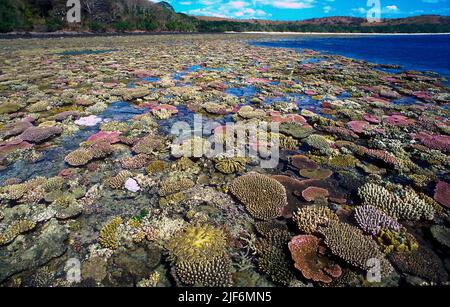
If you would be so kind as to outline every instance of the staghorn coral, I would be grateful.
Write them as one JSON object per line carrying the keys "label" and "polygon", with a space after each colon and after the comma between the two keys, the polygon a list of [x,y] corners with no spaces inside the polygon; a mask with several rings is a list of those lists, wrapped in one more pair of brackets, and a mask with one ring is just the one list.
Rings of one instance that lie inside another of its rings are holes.
{"label": "staghorn coral", "polygon": [[110,221],[100,229],[99,241],[101,245],[105,248],[111,249],[113,250],[117,249],[119,245],[119,241],[118,234],[119,226],[123,224],[123,221],[121,217],[116,217]]}
{"label": "staghorn coral", "polygon": [[196,287],[228,287],[232,286],[231,261],[228,257],[212,257],[214,258],[204,260],[200,262],[181,261],[176,263],[174,267],[175,274],[177,281],[181,286]]}
{"label": "staghorn coral", "polygon": [[85,165],[91,161],[94,157],[91,151],[83,148],[80,148],[70,153],[65,157],[64,161],[70,165],[73,166],[81,166]]}
{"label": "staghorn coral", "polygon": [[175,179],[177,178],[168,178],[163,181],[162,182],[160,187],[159,194],[161,196],[166,196],[186,190],[194,186],[195,184],[191,179],[185,178]]}
{"label": "staghorn coral", "polygon": [[113,189],[121,189],[124,185],[127,179],[131,177],[132,175],[133,174],[129,171],[125,170],[120,172],[115,176],[113,177],[108,180],[108,185]]}
{"label": "staghorn coral", "polygon": [[422,199],[410,188],[397,190],[397,191],[393,193],[381,186],[373,183],[367,183],[359,189],[358,193],[363,205],[372,205],[385,212],[390,216],[394,218],[410,220],[419,220],[423,218],[425,219],[432,220],[434,216],[434,208]]}
{"label": "staghorn coral", "polygon": [[387,229],[395,231],[400,231],[403,227],[397,221],[375,207],[368,205],[360,206],[355,209],[354,216],[357,223],[360,228],[367,234],[374,235],[378,235],[383,229]]}
{"label": "staghorn coral", "polygon": [[249,159],[244,157],[219,157],[214,160],[215,162],[215,168],[222,173],[227,174],[231,174],[239,172],[244,171],[246,166],[249,161]]}
{"label": "staghorn coral", "polygon": [[320,227],[319,231],[325,238],[324,243],[326,244],[333,254],[341,258],[350,264],[364,270],[369,270],[369,260],[373,259],[377,259],[380,263],[382,271],[383,277],[387,277],[393,270],[390,264],[379,249],[377,243],[368,236],[364,235],[359,229],[348,224],[342,223],[338,221],[330,221],[326,227]]}
{"label": "staghorn coral", "polygon": [[316,282],[331,283],[334,278],[338,278],[342,275],[342,271],[339,265],[333,263],[323,255],[323,247],[320,246],[320,241],[317,237],[310,235],[300,235],[293,238],[288,245],[292,258],[295,263],[295,267],[300,271],[305,278]]}
{"label": "staghorn coral", "polygon": [[243,203],[252,216],[258,219],[267,220],[281,216],[281,210],[287,203],[287,198],[286,191],[283,185],[274,179],[258,173],[250,173],[235,179],[231,185],[231,193],[235,196]]}
{"label": "staghorn coral", "polygon": [[205,224],[196,224],[194,225],[190,225],[177,232],[169,241],[166,246],[169,253],[169,259],[175,262],[200,262],[224,255],[226,251],[226,242],[224,233],[221,229]]}
{"label": "staghorn coral", "polygon": [[326,206],[306,206],[308,207],[303,207],[294,213],[293,219],[296,223],[300,231],[305,233],[310,234],[317,232],[320,226],[325,226],[331,221],[337,221],[338,219],[337,215]]}

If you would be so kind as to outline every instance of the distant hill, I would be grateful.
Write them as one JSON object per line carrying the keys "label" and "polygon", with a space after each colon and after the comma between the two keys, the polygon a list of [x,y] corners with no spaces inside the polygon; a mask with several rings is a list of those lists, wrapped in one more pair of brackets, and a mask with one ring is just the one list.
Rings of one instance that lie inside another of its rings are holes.
{"label": "distant hill", "polygon": [[284,32],[378,32],[382,33],[395,32],[399,33],[450,32],[450,17],[446,16],[429,15],[398,19],[386,19],[379,23],[368,23],[366,19],[360,18],[340,16],[296,21],[244,20],[209,17],[197,17],[175,12],[174,8],[166,1],[155,3],[148,0],[81,0],[82,6],[82,22],[78,24],[70,24],[66,23],[67,0],[0,0],[0,32],[30,32],[50,32],[62,30],[69,31],[113,32],[134,31],[138,30],[152,32],[172,31],[181,32],[269,31]]}

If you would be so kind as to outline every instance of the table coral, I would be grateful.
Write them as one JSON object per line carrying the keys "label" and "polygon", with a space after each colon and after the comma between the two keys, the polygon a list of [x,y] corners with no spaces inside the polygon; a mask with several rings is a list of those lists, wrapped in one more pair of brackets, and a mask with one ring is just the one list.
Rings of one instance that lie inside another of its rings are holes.
{"label": "table coral", "polygon": [[248,211],[255,217],[259,219],[266,220],[280,216],[281,210],[287,203],[287,197],[285,188],[276,180],[264,175],[256,173],[250,173],[239,177],[234,180],[231,185],[231,193],[235,196],[243,203]]}
{"label": "table coral", "polygon": [[341,268],[336,264],[334,264],[323,255],[320,251],[321,248],[320,241],[317,237],[310,235],[300,235],[292,238],[289,244],[289,249],[296,268],[300,271],[305,278],[316,282],[331,283],[334,278],[339,278],[342,274]]}

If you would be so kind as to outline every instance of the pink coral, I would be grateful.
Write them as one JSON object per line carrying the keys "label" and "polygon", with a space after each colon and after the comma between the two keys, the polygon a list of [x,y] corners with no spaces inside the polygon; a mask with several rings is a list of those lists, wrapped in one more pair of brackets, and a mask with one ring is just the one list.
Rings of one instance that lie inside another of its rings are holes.
{"label": "pink coral", "polygon": [[118,137],[122,134],[121,133],[120,131],[101,131],[91,136],[86,140],[89,142],[101,142],[99,141],[107,142],[111,144],[114,144],[120,142],[120,138]]}
{"label": "pink coral", "polygon": [[429,148],[439,150],[445,152],[450,152],[450,136],[442,135],[433,135],[423,132],[421,132],[416,134],[412,134],[411,137],[418,140],[424,145]]}
{"label": "pink coral", "polygon": [[19,137],[21,140],[30,142],[35,143],[39,143],[43,141],[51,138],[62,133],[62,128],[58,127],[30,127],[22,133]]}
{"label": "pink coral", "polygon": [[294,123],[307,124],[307,123],[306,119],[302,116],[298,114],[293,114],[283,115],[279,112],[277,111],[273,111],[268,114],[270,115],[273,122],[282,123]]}
{"label": "pink coral", "polygon": [[405,116],[401,115],[391,115],[387,117],[384,120],[385,123],[395,126],[399,126],[401,127],[414,125],[415,121]]}
{"label": "pink coral", "polygon": [[327,198],[329,195],[329,193],[327,189],[311,186],[302,191],[301,196],[307,201],[312,201],[323,198]]}
{"label": "pink coral", "polygon": [[364,132],[366,130],[370,129],[370,123],[365,121],[351,121],[347,123],[347,126],[354,132],[359,134]]}
{"label": "pink coral", "polygon": [[372,158],[380,160],[390,165],[397,165],[398,163],[398,161],[395,156],[388,152],[382,150],[372,149],[366,149],[365,152],[366,155]]}
{"label": "pink coral", "polygon": [[324,247],[320,245],[320,241],[317,237],[310,235],[300,235],[295,237],[289,242],[288,246],[291,253],[291,256],[295,263],[295,268],[301,272],[306,279],[318,282],[329,283],[333,282],[333,278],[339,278],[342,274],[342,270],[338,265],[331,262],[328,258],[324,256]]}
{"label": "pink coral", "polygon": [[439,181],[435,189],[434,199],[445,207],[450,208],[450,184],[446,182],[442,181]]}
{"label": "pink coral", "polygon": [[370,114],[365,114],[363,117],[366,121],[373,124],[377,124],[381,123],[381,119],[377,116]]}

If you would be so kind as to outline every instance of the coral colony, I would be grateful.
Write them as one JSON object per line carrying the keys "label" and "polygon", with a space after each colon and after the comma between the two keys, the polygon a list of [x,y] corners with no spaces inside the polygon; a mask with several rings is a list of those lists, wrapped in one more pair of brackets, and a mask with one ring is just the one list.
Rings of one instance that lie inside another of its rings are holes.
{"label": "coral colony", "polygon": [[[312,51],[262,47],[248,42],[271,39],[260,35],[213,35],[100,37],[57,40],[2,40],[0,56],[0,280],[2,286],[127,286],[150,287],[192,286],[221,287],[259,287],[448,285],[450,234],[450,154],[449,89],[439,75],[413,71],[389,72],[364,61]],[[184,301],[193,300],[186,291]],[[407,98],[413,103],[397,103]]]}

